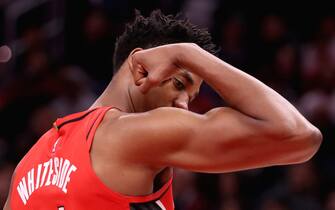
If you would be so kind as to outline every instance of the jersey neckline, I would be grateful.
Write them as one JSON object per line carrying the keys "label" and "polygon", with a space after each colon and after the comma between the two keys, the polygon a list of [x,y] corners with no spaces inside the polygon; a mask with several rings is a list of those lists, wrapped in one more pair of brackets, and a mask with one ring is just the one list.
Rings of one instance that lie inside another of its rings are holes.
{"label": "jersey neckline", "polygon": [[[87,171],[91,172],[91,176],[95,179],[99,185],[105,192],[106,193],[113,197],[114,199],[125,200],[130,203],[136,203],[152,201],[160,199],[160,198],[169,188],[172,183],[173,179],[173,173],[172,175],[169,179],[161,188],[154,192],[148,195],[138,195],[138,196],[122,194],[122,193],[115,191],[102,182],[102,180],[98,177],[93,168],[90,161],[89,168],[91,169]],[[105,114],[111,109],[114,108],[119,110],[118,108],[110,106],[107,106],[103,107],[98,107],[91,110],[100,110],[102,109],[102,115],[100,119],[96,122],[99,125],[104,118]],[[92,129],[92,134],[95,134],[96,130],[98,126],[94,126],[96,127],[93,131]],[[89,158],[91,161],[90,153],[88,153]],[[95,135],[91,135],[91,138],[94,138],[94,136]],[[91,142],[93,141],[89,140],[87,140]]]}

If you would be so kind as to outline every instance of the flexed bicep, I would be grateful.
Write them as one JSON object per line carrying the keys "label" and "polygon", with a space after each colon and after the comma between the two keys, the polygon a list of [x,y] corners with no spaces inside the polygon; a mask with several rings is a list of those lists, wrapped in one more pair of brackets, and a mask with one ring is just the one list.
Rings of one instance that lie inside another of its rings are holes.
{"label": "flexed bicep", "polygon": [[116,129],[123,130],[123,132],[119,132],[117,137],[120,141],[122,150],[122,154],[127,154],[123,158],[131,162],[136,162],[154,167],[177,167],[193,171],[213,173],[235,171],[274,165],[294,163],[300,160],[300,156],[304,156],[305,141],[297,141],[294,136],[285,136],[270,127],[268,123],[250,117],[231,108],[216,108],[204,115],[193,113],[185,110],[165,107],[153,110],[145,113],[135,114],[131,114],[124,116],[114,125]]}

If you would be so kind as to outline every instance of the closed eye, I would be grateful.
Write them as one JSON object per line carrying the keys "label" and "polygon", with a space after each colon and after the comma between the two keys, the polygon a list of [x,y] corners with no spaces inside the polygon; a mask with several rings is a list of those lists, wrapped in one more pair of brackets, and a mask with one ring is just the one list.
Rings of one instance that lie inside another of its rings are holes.
{"label": "closed eye", "polygon": [[183,90],[185,90],[185,84],[184,86],[183,82],[176,78],[173,78],[173,83],[176,89],[180,91]]}

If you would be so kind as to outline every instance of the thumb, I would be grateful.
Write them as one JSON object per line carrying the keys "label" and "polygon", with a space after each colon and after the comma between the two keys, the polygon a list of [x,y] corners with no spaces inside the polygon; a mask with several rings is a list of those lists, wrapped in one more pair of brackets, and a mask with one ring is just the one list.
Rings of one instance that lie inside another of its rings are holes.
{"label": "thumb", "polygon": [[153,87],[159,84],[159,82],[160,82],[158,78],[154,77],[149,74],[147,77],[141,79],[139,88],[142,93],[145,94]]}
{"label": "thumb", "polygon": [[139,90],[143,93],[141,94],[146,94],[149,90],[151,87],[150,82],[148,82],[148,78],[142,78],[144,79],[140,79],[142,80],[138,82],[142,82],[141,83],[139,87]]}

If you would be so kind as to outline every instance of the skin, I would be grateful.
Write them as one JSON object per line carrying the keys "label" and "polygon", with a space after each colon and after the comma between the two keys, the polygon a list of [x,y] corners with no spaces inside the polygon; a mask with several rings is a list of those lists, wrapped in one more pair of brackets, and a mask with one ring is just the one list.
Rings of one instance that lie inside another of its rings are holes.
{"label": "skin", "polygon": [[[91,107],[108,106],[116,107],[121,110],[112,109],[107,113],[96,132],[91,151],[91,158],[94,171],[106,185],[114,191],[128,195],[148,195],[158,188],[172,176],[172,168],[177,167],[196,172],[217,173],[230,172],[276,165],[283,165],[300,163],[309,160],[317,151],[321,143],[322,137],[320,131],[309,122],[286,100],[276,92],[258,80],[208,53],[196,45],[189,43],[181,43],[162,46],[145,50],[137,48],[133,50],[104,92]],[[188,111],[188,104],[198,93],[203,80],[213,87],[231,106],[212,109],[204,115],[198,114]]]}

